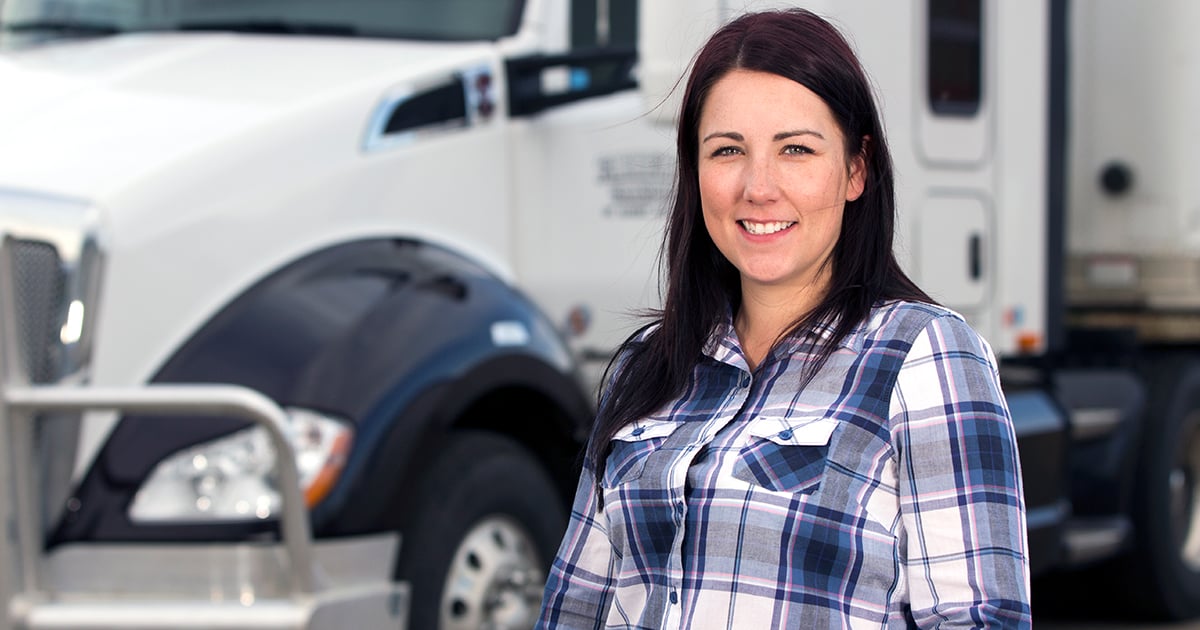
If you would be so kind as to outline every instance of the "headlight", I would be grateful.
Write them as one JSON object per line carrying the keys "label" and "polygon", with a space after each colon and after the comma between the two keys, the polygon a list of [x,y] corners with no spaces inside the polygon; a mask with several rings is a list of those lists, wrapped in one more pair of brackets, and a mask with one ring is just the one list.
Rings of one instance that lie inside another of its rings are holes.
{"label": "headlight", "polygon": [[[282,505],[275,472],[275,454],[265,429],[255,426],[216,440],[178,452],[159,463],[136,494],[129,513],[131,521],[144,523],[222,520],[243,520],[266,519],[278,514]],[[286,410],[289,421],[287,434],[295,455],[301,484],[308,507],[314,506],[329,492],[342,469],[351,444],[353,431],[348,423],[310,410],[290,408]]]}

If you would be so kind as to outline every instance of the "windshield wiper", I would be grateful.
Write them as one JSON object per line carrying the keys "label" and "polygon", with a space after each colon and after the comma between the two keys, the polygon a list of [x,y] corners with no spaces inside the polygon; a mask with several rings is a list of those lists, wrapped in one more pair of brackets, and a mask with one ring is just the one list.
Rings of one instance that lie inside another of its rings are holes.
{"label": "windshield wiper", "polygon": [[0,24],[0,29],[10,32],[50,32],[75,35],[111,35],[121,33],[123,29],[112,23],[96,22],[87,22],[64,20],[32,20],[28,21],[19,21]]}
{"label": "windshield wiper", "polygon": [[334,23],[300,22],[280,20],[247,20],[245,21],[218,21],[186,22],[178,24],[176,28],[182,31],[224,31],[249,33],[354,36],[358,34],[358,29],[351,25]]}

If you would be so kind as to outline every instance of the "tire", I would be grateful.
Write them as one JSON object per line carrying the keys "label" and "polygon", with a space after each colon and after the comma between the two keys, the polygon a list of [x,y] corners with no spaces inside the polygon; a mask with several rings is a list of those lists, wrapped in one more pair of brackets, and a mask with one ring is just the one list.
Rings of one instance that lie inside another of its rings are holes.
{"label": "tire", "polygon": [[396,578],[411,585],[410,628],[445,630],[531,628],[538,613],[547,572],[566,526],[566,512],[555,485],[531,453],[509,438],[482,431],[467,431],[453,435],[442,453],[421,477],[408,521],[402,528]]}
{"label": "tire", "polygon": [[1177,620],[1193,618],[1200,615],[1200,360],[1184,357],[1169,357],[1155,364],[1148,374],[1149,398],[1137,468],[1138,472],[1133,497],[1135,549],[1126,559],[1131,570],[1126,573],[1128,591],[1134,598],[1131,604],[1145,616]]}

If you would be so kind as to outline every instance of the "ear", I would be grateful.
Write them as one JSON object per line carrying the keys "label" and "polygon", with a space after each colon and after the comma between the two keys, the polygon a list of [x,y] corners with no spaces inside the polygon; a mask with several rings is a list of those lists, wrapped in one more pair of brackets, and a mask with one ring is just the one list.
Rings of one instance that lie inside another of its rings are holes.
{"label": "ear", "polygon": [[849,159],[849,180],[846,193],[846,201],[854,201],[858,199],[865,189],[866,177],[866,159],[869,149],[869,136],[864,136],[861,145],[860,150],[853,156]]}

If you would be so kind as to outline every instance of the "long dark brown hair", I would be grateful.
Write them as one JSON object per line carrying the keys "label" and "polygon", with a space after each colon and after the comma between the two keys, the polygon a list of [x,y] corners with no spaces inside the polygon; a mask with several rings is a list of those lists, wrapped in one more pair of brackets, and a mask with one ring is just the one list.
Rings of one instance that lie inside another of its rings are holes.
{"label": "long dark brown hair", "polygon": [[683,392],[708,340],[732,304],[736,312],[740,299],[740,272],[720,253],[708,234],[702,217],[698,173],[698,125],[704,104],[713,85],[733,69],[769,72],[795,81],[818,95],[830,109],[843,135],[848,161],[861,156],[866,167],[864,192],[857,199],[846,203],[839,239],[831,255],[832,277],[829,291],[818,305],[794,323],[784,336],[802,335],[816,324],[832,325],[832,337],[820,345],[810,376],[817,371],[845,336],[865,319],[873,305],[893,299],[933,302],[901,269],[893,253],[895,210],[893,167],[869,81],[850,45],[833,25],[809,11],[796,9],[745,14],[719,29],[699,51],[686,84],[677,130],[677,179],[663,244],[666,291],[663,309],[656,313],[658,325],[641,339],[635,334],[619,351],[620,363],[604,393],[585,461],[600,477],[613,435],[624,425],[654,412]]}

